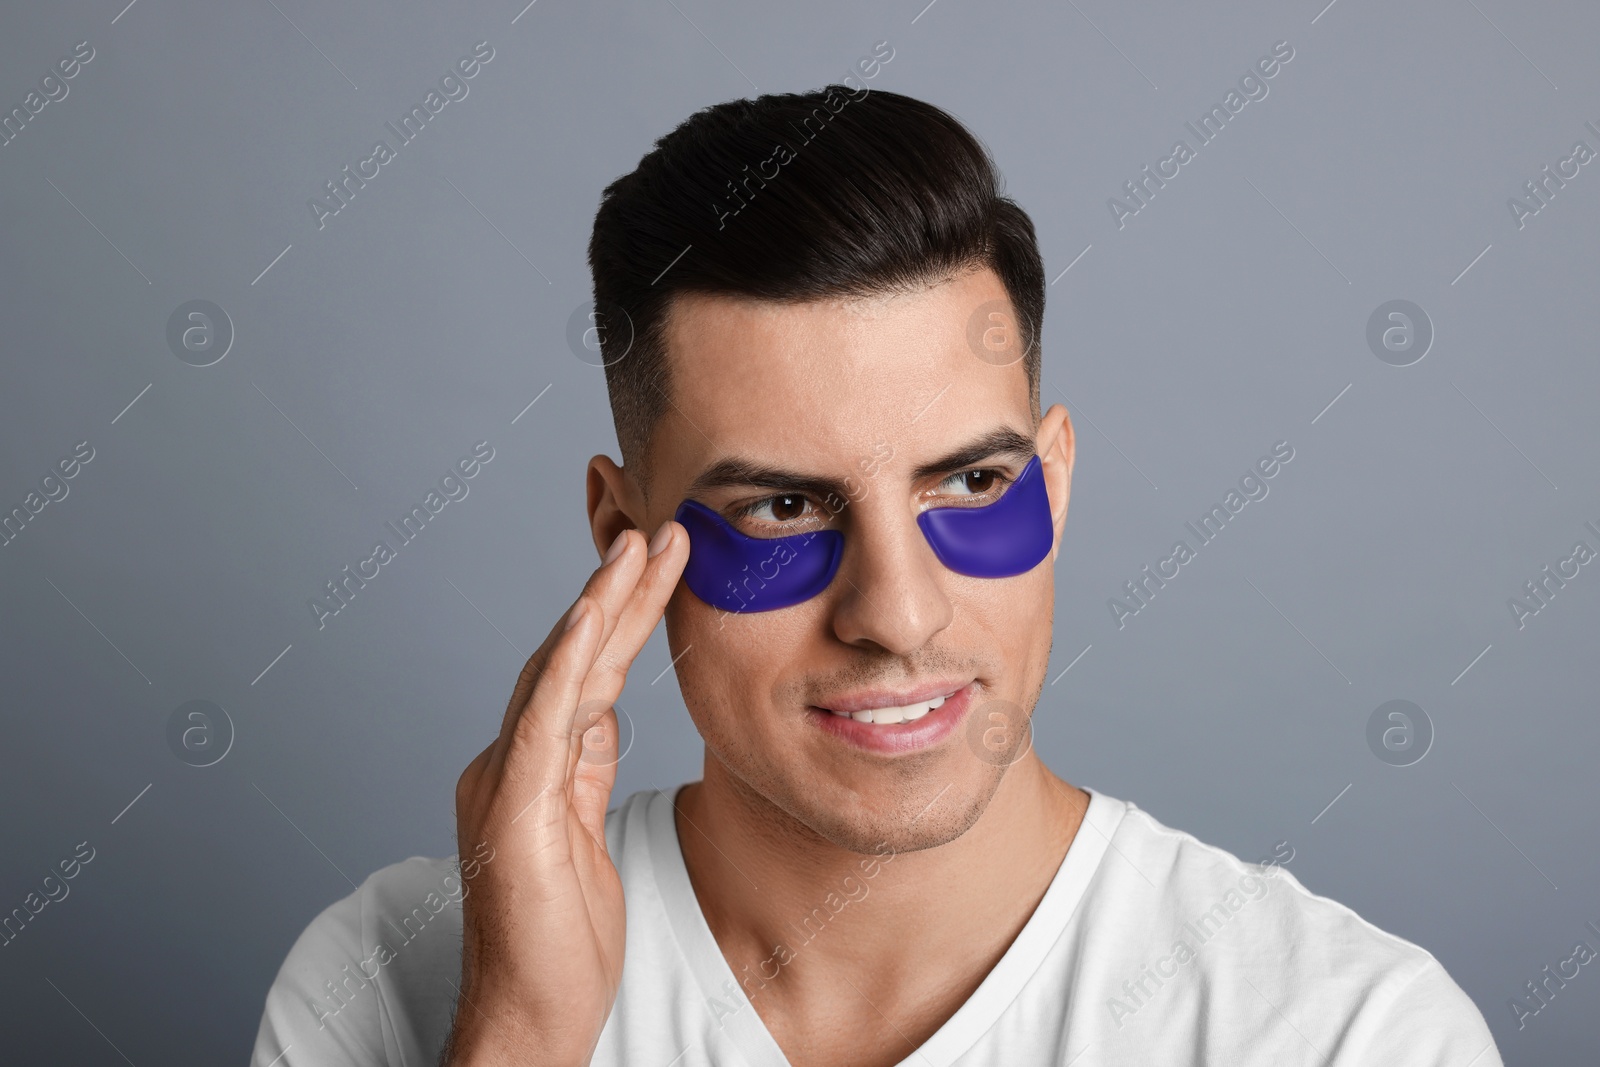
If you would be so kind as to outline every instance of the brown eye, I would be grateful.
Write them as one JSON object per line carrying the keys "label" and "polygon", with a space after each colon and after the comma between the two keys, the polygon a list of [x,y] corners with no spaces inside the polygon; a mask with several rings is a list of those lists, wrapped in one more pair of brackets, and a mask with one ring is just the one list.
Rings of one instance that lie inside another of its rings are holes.
{"label": "brown eye", "polygon": [[962,475],[966,488],[975,495],[986,493],[993,488],[995,481],[995,472],[991,470],[969,471]]}
{"label": "brown eye", "polygon": [[772,497],[767,503],[766,508],[769,512],[772,520],[778,522],[787,522],[800,517],[804,514],[805,504],[805,497],[794,494],[788,494]]}

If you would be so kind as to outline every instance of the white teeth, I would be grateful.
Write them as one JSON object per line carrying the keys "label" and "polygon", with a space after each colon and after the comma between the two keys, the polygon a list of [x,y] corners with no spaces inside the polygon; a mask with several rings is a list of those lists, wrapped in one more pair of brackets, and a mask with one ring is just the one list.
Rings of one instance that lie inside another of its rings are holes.
{"label": "white teeth", "polygon": [[851,713],[833,711],[834,716],[849,717],[859,722],[877,724],[892,724],[917,720],[943,704],[947,698],[942,696],[910,705],[872,709]]}

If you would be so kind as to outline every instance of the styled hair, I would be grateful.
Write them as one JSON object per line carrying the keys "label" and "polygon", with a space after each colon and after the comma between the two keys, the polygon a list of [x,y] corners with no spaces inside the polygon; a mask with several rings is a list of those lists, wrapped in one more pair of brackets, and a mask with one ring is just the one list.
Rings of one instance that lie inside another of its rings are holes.
{"label": "styled hair", "polygon": [[952,116],[931,104],[887,91],[831,85],[818,90],[729,101],[701,109],[656,142],[634,170],[606,186],[595,220],[588,251],[611,409],[624,462],[648,495],[650,446],[654,429],[673,401],[663,328],[674,296],[687,293],[724,294],[776,301],[802,301],[913,290],[986,265],[1003,283],[1029,348],[1022,361],[1037,417],[1045,281],[1033,223],[1019,205],[1002,194],[1002,178],[983,145]]}

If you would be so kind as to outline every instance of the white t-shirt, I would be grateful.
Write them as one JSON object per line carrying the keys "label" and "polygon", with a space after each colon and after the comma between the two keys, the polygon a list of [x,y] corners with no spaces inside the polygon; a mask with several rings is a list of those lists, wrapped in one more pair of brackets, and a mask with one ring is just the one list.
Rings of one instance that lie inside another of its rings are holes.
{"label": "white t-shirt", "polygon": [[[979,988],[931,1038],[903,1060],[903,1067],[1260,1065],[1264,1067],[1503,1067],[1482,1014],[1428,951],[1370,925],[1345,906],[1310,892],[1283,868],[1250,864],[1162,824],[1132,804],[1093,791],[1084,822],[1035,912]],[[414,857],[375,872],[353,893],[324,910],[295,942],[267,995],[252,1067],[435,1066],[448,1031],[460,973],[462,883],[457,860]],[[620,989],[592,1061],[595,1067],[785,1067],[787,1062],[751,1003],[766,968],[730,968],[703,917],[689,880],[676,834],[672,790],[637,792],[606,816],[606,839],[626,894],[626,951]],[[794,928],[793,952],[809,937],[825,937],[827,920],[870,892],[870,874],[847,896],[837,894]]]}

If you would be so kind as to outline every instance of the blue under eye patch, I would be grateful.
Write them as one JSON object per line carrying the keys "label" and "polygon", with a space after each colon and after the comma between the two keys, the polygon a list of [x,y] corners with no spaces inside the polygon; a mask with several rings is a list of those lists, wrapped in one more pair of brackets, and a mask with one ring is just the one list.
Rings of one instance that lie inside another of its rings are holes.
{"label": "blue under eye patch", "polygon": [[[845,536],[839,530],[821,530],[781,538],[755,538],[741,533],[708,506],[686,499],[673,516],[690,534],[691,552],[683,577],[693,594],[709,605],[730,612],[758,612],[792,606],[820,594],[832,581],[842,557]],[[981,507],[951,507],[928,509],[918,515],[917,521],[940,563],[955,572],[975,577],[1000,578],[1028,572],[1048,554],[1054,539],[1053,523],[1038,456],[1034,456],[1000,499]]]}

